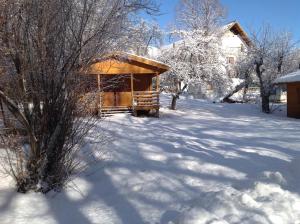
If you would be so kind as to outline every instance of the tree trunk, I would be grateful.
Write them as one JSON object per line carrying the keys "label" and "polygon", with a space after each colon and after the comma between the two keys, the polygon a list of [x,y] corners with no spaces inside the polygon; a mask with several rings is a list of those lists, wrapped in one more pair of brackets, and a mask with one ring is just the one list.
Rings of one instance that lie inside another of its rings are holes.
{"label": "tree trunk", "polygon": [[243,95],[243,102],[246,102],[247,101],[246,97],[248,90],[249,86],[247,83],[244,88]]}
{"label": "tree trunk", "polygon": [[258,63],[257,61],[255,65],[256,67],[256,74],[259,80],[260,86],[260,93],[262,101],[261,103],[263,113],[270,113],[269,99],[270,95],[270,91],[267,89],[270,89],[266,86],[265,85],[264,81],[262,77],[264,70],[261,70],[261,66],[263,65],[263,61],[262,57]]}
{"label": "tree trunk", "polygon": [[270,113],[269,100],[270,102],[269,97],[269,95],[263,95],[261,96],[262,100],[262,111],[265,113]]}
{"label": "tree trunk", "polygon": [[172,100],[170,109],[172,110],[176,110],[176,105],[177,101],[179,98],[179,97],[187,87],[189,85],[185,84],[181,90],[174,95],[172,95]]}
{"label": "tree trunk", "polygon": [[169,109],[173,110],[176,110],[177,98],[178,100],[177,94],[172,96],[171,108]]}
{"label": "tree trunk", "polygon": [[221,102],[226,103],[235,103],[238,102],[229,98],[234,95],[234,94],[238,92],[245,87],[246,83],[247,82],[244,82],[240,84],[235,87],[235,89],[228,94],[223,98]]}

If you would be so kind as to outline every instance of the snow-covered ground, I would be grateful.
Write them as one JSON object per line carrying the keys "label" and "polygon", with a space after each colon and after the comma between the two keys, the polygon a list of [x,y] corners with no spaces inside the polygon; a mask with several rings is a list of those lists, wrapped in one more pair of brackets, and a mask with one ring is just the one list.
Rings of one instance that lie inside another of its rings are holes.
{"label": "snow-covered ground", "polygon": [[[46,195],[31,193],[25,195],[14,193],[13,185],[8,177],[0,177],[0,224],[40,224],[69,223],[78,224],[93,223],[166,224],[170,223],[185,224],[292,224],[300,223],[300,120],[286,118],[284,114],[266,115],[261,113],[256,105],[226,104],[215,104],[199,100],[179,100],[178,111],[171,111],[165,108],[161,109],[161,118],[138,118],[127,115],[117,115],[109,118],[100,124],[97,130],[102,128],[114,139],[105,147],[109,154],[107,159],[96,167],[92,166],[88,173],[75,178],[73,186],[59,193],[51,193]],[[101,146],[95,141],[87,150]],[[163,96],[163,104],[167,106],[167,98]]]}

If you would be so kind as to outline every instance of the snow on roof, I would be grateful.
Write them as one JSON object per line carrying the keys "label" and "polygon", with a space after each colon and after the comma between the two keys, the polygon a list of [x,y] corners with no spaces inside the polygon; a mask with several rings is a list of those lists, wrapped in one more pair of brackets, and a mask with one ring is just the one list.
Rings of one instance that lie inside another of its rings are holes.
{"label": "snow on roof", "polygon": [[225,30],[229,30],[235,34],[238,34],[247,45],[249,46],[251,45],[251,41],[248,35],[244,30],[238,21],[233,21],[223,26],[224,31]]}
{"label": "snow on roof", "polygon": [[154,63],[156,65],[160,67],[167,68],[169,68],[169,66],[157,60],[156,60],[135,54],[127,52],[116,51],[108,54],[103,57],[99,58],[95,58],[93,62],[93,63],[95,62],[102,61],[108,58],[114,57],[127,59],[132,60],[136,60],[140,62],[144,62],[146,61],[150,63]]}
{"label": "snow on roof", "polygon": [[276,84],[291,83],[296,82],[300,82],[300,70],[297,71],[284,76],[278,78],[273,82]]}
{"label": "snow on roof", "polygon": [[[251,41],[247,34],[242,27],[239,22],[235,21],[232,21],[227,24],[223,25],[222,28],[224,31],[228,30],[234,33],[239,34],[244,42],[249,46],[251,43]],[[161,50],[168,50],[174,47],[174,45],[179,45],[185,42],[182,39],[177,41],[176,41],[172,43],[165,45],[161,47]]]}
{"label": "snow on roof", "polygon": [[154,59],[143,56],[138,55],[136,54],[125,52],[119,52],[117,53],[133,57],[136,59],[141,58],[139,59],[143,59],[150,62],[157,63],[159,65],[169,69],[169,66],[162,62]]}
{"label": "snow on roof", "polygon": [[[138,55],[125,52],[120,52],[116,51],[108,54],[100,58],[94,59],[88,67],[87,71],[83,71],[87,74],[107,74],[111,75],[120,74],[131,74],[129,73],[138,74],[151,74],[156,73],[161,74],[169,70],[170,68],[169,66],[158,61],[144,57]],[[112,61],[118,61],[122,63],[126,63],[130,66],[112,66]],[[134,71],[136,66],[147,69],[147,71],[140,70]]]}

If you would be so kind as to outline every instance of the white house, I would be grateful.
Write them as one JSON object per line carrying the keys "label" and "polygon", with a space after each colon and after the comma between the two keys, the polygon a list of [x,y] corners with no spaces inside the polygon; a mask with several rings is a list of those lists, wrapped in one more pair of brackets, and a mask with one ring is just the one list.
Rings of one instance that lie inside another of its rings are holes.
{"label": "white house", "polygon": [[[235,67],[236,62],[240,60],[241,58],[245,56],[251,44],[251,41],[247,34],[238,22],[234,21],[227,24],[222,27],[223,30],[221,40],[221,46],[223,55],[226,60],[226,65],[225,63],[226,70],[229,76],[234,79],[232,81],[232,86],[240,84],[235,78],[237,73]],[[190,85],[188,91],[195,96],[200,97],[215,98],[218,94],[212,88],[208,83],[207,87],[201,90],[197,84],[195,85]],[[158,58],[162,50],[173,48],[180,44],[184,43],[184,40],[180,40],[173,43],[163,46],[159,49],[153,50],[151,47],[151,54],[148,56],[154,58]]]}
{"label": "white house", "polygon": [[[223,53],[226,58],[227,63],[229,66],[233,65],[243,56],[244,56],[248,49],[251,44],[251,41],[247,34],[241,26],[237,21],[235,21],[227,24],[223,26],[223,30],[224,30],[222,38],[221,37]],[[160,48],[149,46],[148,55],[151,58],[156,58],[159,56],[161,51],[165,49],[174,47],[179,44],[180,44],[184,41],[180,40],[173,43],[163,46]]]}
{"label": "white house", "polygon": [[232,57],[235,62],[239,57],[244,56],[248,49],[251,44],[250,38],[248,37],[247,33],[246,33],[238,22],[232,22],[224,26],[224,33],[222,39],[222,45],[224,50],[224,54],[228,57]]}
{"label": "white house", "polygon": [[224,33],[221,39],[222,43],[223,53],[226,58],[227,66],[228,73],[229,73],[231,77],[235,77],[236,73],[234,67],[235,63],[243,57],[244,57],[249,48],[251,44],[250,38],[248,37],[247,33],[246,33],[238,22],[234,21],[224,26]]}

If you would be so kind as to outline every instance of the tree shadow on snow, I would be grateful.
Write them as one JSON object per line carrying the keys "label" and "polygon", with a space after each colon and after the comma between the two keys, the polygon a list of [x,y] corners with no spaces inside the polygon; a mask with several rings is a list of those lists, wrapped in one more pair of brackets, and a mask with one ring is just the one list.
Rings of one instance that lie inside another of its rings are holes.
{"label": "tree shadow on snow", "polygon": [[[221,105],[216,105],[215,107],[201,108],[197,110],[203,115],[194,117],[189,115],[189,111],[185,109],[185,112],[162,114],[161,119],[125,117],[130,121],[125,122],[121,120],[111,122],[118,127],[122,124],[122,129],[111,128],[106,131],[124,144],[113,147],[113,151],[117,151],[117,155],[125,159],[119,160],[117,159],[110,163],[109,168],[114,170],[123,169],[129,170],[131,175],[143,173],[151,173],[160,174],[170,177],[166,182],[173,180],[176,185],[174,189],[165,186],[163,181],[158,180],[153,195],[158,192],[173,197],[173,203],[182,202],[183,198],[178,194],[178,190],[183,190],[194,196],[200,195],[203,190],[200,185],[188,183],[187,178],[193,178],[200,181],[224,184],[240,189],[249,188],[259,177],[264,171],[279,172],[286,178],[290,178],[289,166],[292,159],[300,157],[300,152],[292,146],[300,145],[300,141],[298,137],[300,133],[300,124],[291,125],[293,120],[268,115],[248,113],[244,111],[235,113]],[[143,193],[135,192],[133,197],[135,201],[157,208],[162,211],[173,211],[168,214],[161,212],[161,223],[176,216],[178,211],[166,203],[156,198]],[[209,164],[212,168],[211,172],[195,168],[180,166],[178,164],[191,161],[203,164]],[[141,147],[146,148],[151,153],[168,155],[165,159],[146,158],[142,153]],[[282,188],[299,193],[298,187],[292,183]],[[216,170],[220,169],[219,173],[213,171],[215,165]],[[283,133],[287,134],[283,139]],[[284,143],[292,143],[291,146]]]}
{"label": "tree shadow on snow", "polygon": [[[69,189],[63,191],[53,199],[46,195],[51,212],[57,223],[113,223],[126,223],[135,224],[157,223],[164,224],[176,219],[186,204],[206,191],[212,191],[219,190],[218,186],[231,186],[238,189],[248,188],[264,171],[279,172],[290,181],[294,178],[289,176],[290,160],[300,157],[300,151],[295,147],[300,145],[300,123],[291,124],[295,121],[257,113],[251,113],[243,110],[232,113],[233,109],[228,108],[221,104],[211,105],[204,103],[202,108],[186,107],[178,112],[164,111],[160,119],[152,118],[137,118],[129,116],[119,119],[108,120],[110,127],[105,130],[109,136],[114,136],[115,141],[109,146],[112,159],[106,162],[106,166],[98,170],[91,175],[82,175],[78,177],[86,182],[88,186],[83,192],[82,197],[72,198],[68,193]],[[282,187],[300,194],[296,182]],[[0,206],[7,209],[13,196],[8,195],[7,203]],[[156,214],[144,214],[149,208]],[[232,107],[240,108],[240,104]],[[91,166],[90,170],[95,170],[95,167]]]}

